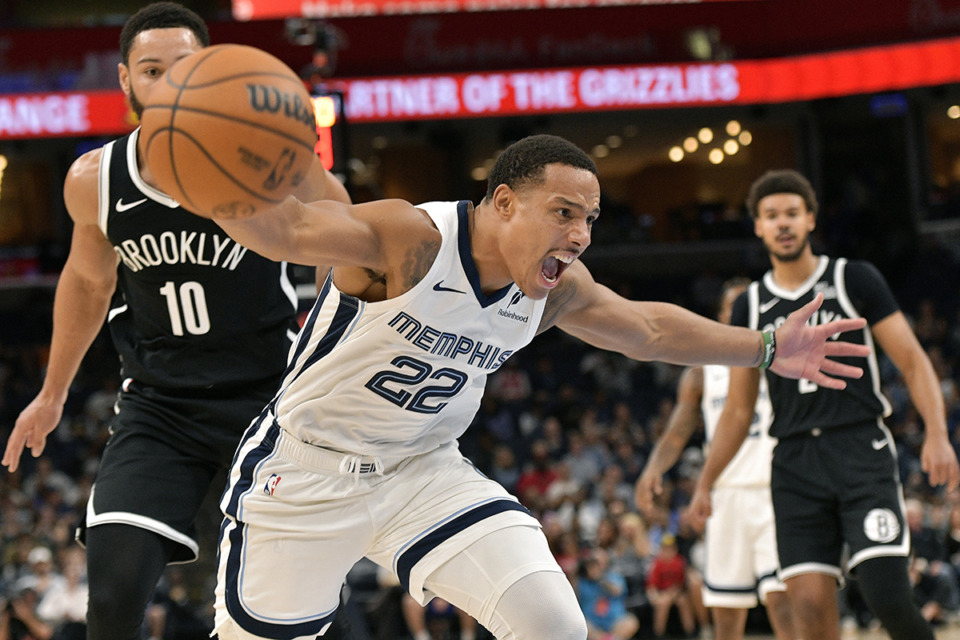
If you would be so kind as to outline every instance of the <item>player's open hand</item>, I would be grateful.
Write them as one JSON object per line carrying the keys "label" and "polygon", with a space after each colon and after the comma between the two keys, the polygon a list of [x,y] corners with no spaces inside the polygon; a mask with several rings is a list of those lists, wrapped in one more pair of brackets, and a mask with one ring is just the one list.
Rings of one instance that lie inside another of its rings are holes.
{"label": "player's open hand", "polygon": [[809,303],[789,315],[782,326],[776,330],[776,354],[769,370],[781,376],[794,379],[804,378],[822,387],[834,389],[845,389],[846,382],[833,376],[852,378],[861,378],[862,368],[838,362],[832,359],[836,357],[866,357],[871,353],[868,346],[829,339],[839,333],[861,329],[867,324],[865,318],[839,319],[823,324],[808,324],[809,319],[820,309],[824,295],[820,293]]}
{"label": "player's open hand", "polygon": [[37,396],[23,411],[16,420],[15,426],[8,440],[2,460],[2,465],[7,467],[10,473],[15,472],[19,466],[19,461],[25,447],[30,449],[33,457],[39,457],[44,450],[47,435],[55,429],[61,419],[63,407],[61,403],[50,403]]}

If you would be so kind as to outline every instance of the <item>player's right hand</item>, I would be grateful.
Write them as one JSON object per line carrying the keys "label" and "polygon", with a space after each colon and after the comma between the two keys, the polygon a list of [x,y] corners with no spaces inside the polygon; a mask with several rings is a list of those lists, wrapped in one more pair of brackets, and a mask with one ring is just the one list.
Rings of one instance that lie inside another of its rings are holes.
{"label": "player's right hand", "polygon": [[646,512],[653,508],[653,504],[654,496],[658,496],[662,494],[662,479],[660,474],[644,472],[638,479],[635,486],[635,502],[637,507],[640,512]]}
{"label": "player's right hand", "polygon": [[688,509],[688,516],[695,527],[698,531],[702,531],[705,526],[706,521],[712,512],[710,492],[702,488],[698,485],[695,490],[690,502]]}
{"label": "player's right hand", "polygon": [[12,474],[19,468],[19,461],[25,447],[30,449],[33,457],[38,457],[43,453],[47,435],[53,431],[59,423],[62,416],[63,407],[62,403],[51,403],[38,396],[23,410],[17,419],[8,441],[2,460],[2,465],[7,467]]}

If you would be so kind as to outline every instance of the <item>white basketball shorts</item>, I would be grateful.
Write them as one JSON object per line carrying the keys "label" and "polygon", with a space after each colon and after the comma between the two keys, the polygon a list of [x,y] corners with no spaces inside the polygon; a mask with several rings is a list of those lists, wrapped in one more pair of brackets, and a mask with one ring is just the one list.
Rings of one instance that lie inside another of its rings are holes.
{"label": "white basketball shorts", "polygon": [[[284,432],[268,414],[257,429],[251,431],[238,450],[221,506],[226,516],[221,528],[215,623],[218,630],[229,618],[241,630],[253,637],[294,639],[322,634],[332,621],[346,573],[363,555],[393,572],[421,605],[433,596],[423,590],[424,580],[438,567],[489,532],[517,525],[539,527],[537,520],[498,484],[479,473],[452,443],[424,455],[398,460],[384,460],[339,454],[303,443]],[[551,557],[551,567],[530,566],[528,572],[559,569]]]}
{"label": "white basketball shorts", "polygon": [[785,591],[786,587],[777,577],[778,561],[773,508],[769,488],[724,488],[715,488],[711,495],[712,514],[707,520],[705,533],[706,563],[704,574],[703,600],[705,605],[730,608],[752,608],[766,599],[766,594],[772,591]]}

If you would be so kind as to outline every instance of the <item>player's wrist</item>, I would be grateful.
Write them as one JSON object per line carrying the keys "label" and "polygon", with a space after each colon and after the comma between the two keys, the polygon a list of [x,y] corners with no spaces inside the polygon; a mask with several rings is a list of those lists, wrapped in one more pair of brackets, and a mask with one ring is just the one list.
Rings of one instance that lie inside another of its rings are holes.
{"label": "player's wrist", "polygon": [[776,337],[774,329],[766,329],[761,332],[760,362],[757,366],[762,370],[768,369],[773,363],[776,353]]}

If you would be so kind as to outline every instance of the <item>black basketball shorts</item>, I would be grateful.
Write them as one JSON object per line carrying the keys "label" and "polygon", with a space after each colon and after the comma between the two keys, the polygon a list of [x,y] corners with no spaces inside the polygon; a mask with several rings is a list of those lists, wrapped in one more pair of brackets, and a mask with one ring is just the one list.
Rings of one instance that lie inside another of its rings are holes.
{"label": "black basketball shorts", "polygon": [[771,486],[775,514],[781,579],[805,573],[827,573],[841,578],[844,543],[850,548],[846,568],[850,570],[865,559],[881,556],[907,556],[909,552],[909,532],[905,522],[903,494],[899,480],[895,444],[889,431],[880,421],[821,430],[817,429],[802,435],[781,439],[774,450]]}
{"label": "black basketball shorts", "polygon": [[199,550],[194,521],[209,491],[222,491],[222,487],[210,487],[219,471],[228,468],[242,434],[268,403],[277,387],[273,382],[227,395],[204,397],[204,392],[174,393],[133,384],[126,386],[120,397],[118,413],[111,426],[111,434],[104,451],[83,521],[78,531],[78,541],[85,542],[85,528],[103,524],[125,524],[150,530],[179,543],[173,562],[195,561]]}

